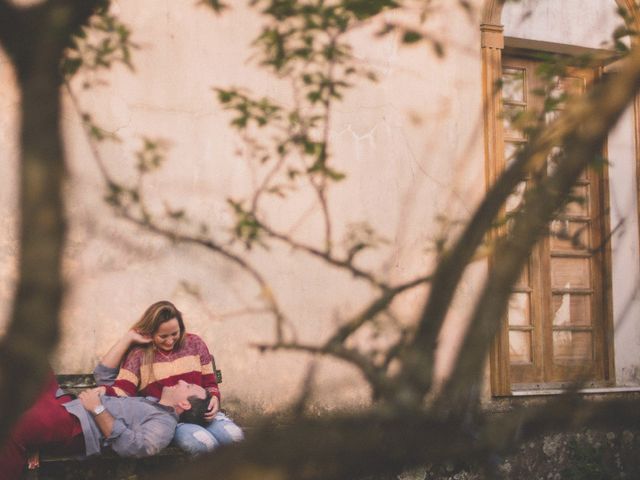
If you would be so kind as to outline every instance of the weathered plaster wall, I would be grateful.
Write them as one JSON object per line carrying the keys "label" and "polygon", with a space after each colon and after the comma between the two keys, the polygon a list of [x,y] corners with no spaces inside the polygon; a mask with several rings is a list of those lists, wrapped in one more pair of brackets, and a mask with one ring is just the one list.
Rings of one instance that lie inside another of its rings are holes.
{"label": "weathered plaster wall", "polygon": [[637,319],[640,318],[640,299],[638,295],[639,278],[638,271],[640,264],[638,240],[637,182],[635,151],[634,111],[631,107],[610,135],[607,147],[611,165],[609,169],[610,183],[611,228],[618,228],[611,241],[613,270],[612,289],[613,296],[616,382],[622,386],[640,385],[640,367],[638,355],[640,348],[640,326]]}
{"label": "weathered plaster wall", "polygon": [[[448,49],[441,60],[429,48],[401,46],[397,36],[374,38],[376,24],[360,30],[351,38],[359,57],[378,72],[380,83],[356,87],[335,110],[330,135],[337,167],[347,173],[347,180],[335,186],[331,203],[337,240],[349,222],[366,220],[391,242],[377,254],[363,256],[364,265],[378,265],[397,282],[428,270],[433,260],[426,247],[440,229],[439,215],[455,221],[466,218],[484,191],[484,167],[478,18],[470,18],[451,1],[442,0],[429,26]],[[195,247],[173,246],[116,219],[103,202],[104,189],[98,169],[72,104],[66,97],[64,123],[70,162],[69,204],[70,228],[65,267],[69,288],[63,315],[64,335],[55,364],[60,373],[89,372],[99,357],[137,318],[149,304],[159,299],[172,299],[183,312],[189,328],[205,337],[224,373],[223,395],[268,412],[294,398],[309,359],[299,354],[260,354],[249,344],[273,339],[273,324],[266,315],[227,316],[254,302],[260,292],[230,264]],[[105,128],[117,133],[123,141],[99,147],[106,165],[118,179],[130,179],[134,171],[134,154],[142,136],[165,138],[171,143],[167,163],[146,185],[152,208],[163,209],[163,199],[210,223],[215,233],[231,224],[225,198],[243,196],[251,187],[252,167],[247,164],[239,138],[228,127],[229,118],[216,103],[211,87],[241,86],[283,102],[292,102],[288,83],[274,79],[248,61],[250,43],[260,29],[260,18],[240,5],[218,18],[190,0],[115,0],[114,8],[131,27],[140,50],[134,53],[135,74],[119,66],[101,77],[106,83],[87,92],[75,85],[80,104]],[[358,310],[371,293],[366,286],[297,252],[276,248],[269,251],[252,251],[249,256],[265,273],[303,341],[320,342],[342,318]],[[0,326],[5,326],[15,271],[16,95],[7,61],[0,62],[0,219]],[[366,391],[356,372],[338,362],[322,361],[317,384],[319,400],[324,406],[357,405],[366,401]],[[570,19],[551,9],[553,2],[542,2],[548,6],[528,20],[545,33],[540,40],[580,42],[591,18],[606,19],[604,29],[617,23],[608,4],[593,4],[595,14]],[[485,266],[480,263],[469,270],[446,325],[439,352],[439,375],[446,373]],[[268,216],[283,227],[295,225],[296,236],[320,246],[321,230],[312,196],[298,192],[288,204],[273,205]],[[614,260],[614,282],[630,287],[616,294],[614,309],[618,318],[639,265],[634,216],[614,240],[614,250],[633,256],[634,262]],[[616,348],[618,375],[624,384],[633,384],[620,365],[634,366],[639,326],[629,320],[619,328],[628,343]],[[612,182],[630,178],[629,170],[615,170],[616,158],[629,150],[628,127],[621,127],[611,138]],[[424,291],[407,294],[395,306],[403,321],[413,321],[423,301]],[[614,189],[619,213],[632,215],[631,184]],[[197,301],[181,288],[181,281],[199,286],[203,301]],[[505,18],[519,18],[513,3],[506,5]],[[599,48],[602,39],[592,34],[585,45]],[[518,36],[510,20],[504,33]],[[562,5],[561,9],[580,6],[573,0]],[[548,21],[562,17],[562,28]]]}
{"label": "weathered plaster wall", "polygon": [[[430,27],[449,48],[442,60],[427,46],[401,47],[398,35],[375,39],[376,24],[354,33],[353,42],[359,57],[378,72],[380,83],[356,87],[336,109],[330,134],[337,167],[347,173],[348,179],[336,186],[330,204],[335,216],[334,225],[338,241],[351,221],[367,220],[390,242],[379,254],[362,256],[364,265],[379,265],[397,282],[428,271],[432,257],[426,248],[439,230],[438,216],[464,220],[484,191],[478,19],[470,18],[454,2],[442,1]],[[254,302],[259,292],[244,275],[225,262],[194,247],[173,246],[117,220],[103,202],[104,188],[73,104],[66,97],[64,123],[70,162],[69,205],[70,228],[65,267],[70,286],[63,314],[64,334],[55,365],[60,373],[86,372],[153,300],[171,299],[182,309],[189,328],[205,337],[224,373],[223,394],[267,411],[294,398],[309,359],[299,354],[260,354],[249,344],[273,339],[273,322],[265,315],[224,316]],[[161,172],[152,175],[146,187],[150,198],[157,196],[211,224],[215,232],[230,224],[225,198],[247,194],[252,172],[244,157],[238,137],[228,127],[229,118],[217,105],[211,87],[241,86],[283,102],[292,102],[288,83],[275,80],[249,62],[249,45],[260,29],[259,17],[239,4],[219,18],[189,0],[114,1],[114,8],[131,27],[140,50],[134,53],[135,74],[119,66],[99,77],[107,83],[87,91],[74,84],[81,107],[92,112],[97,123],[121,136],[122,142],[101,145],[100,152],[108,169],[119,179],[131,178],[140,136],[163,137],[171,143],[167,163]],[[264,272],[303,341],[317,343],[327,336],[340,319],[359,310],[371,293],[367,287],[294,251],[277,249],[251,252],[250,257]],[[340,363],[323,361],[318,375],[318,395],[324,406],[356,405],[366,400],[366,391],[357,374]],[[321,232],[317,208],[309,194],[301,193],[270,211],[270,218],[282,226],[297,225],[295,232],[304,240],[320,246]],[[472,270],[457,299],[441,346],[440,371],[445,371],[474,291],[474,278],[483,273],[483,265]],[[16,238],[7,230],[1,231],[3,299],[9,297]],[[4,114],[15,110],[3,96],[2,150],[15,155],[15,119]],[[10,185],[14,165],[2,162],[0,178],[5,222],[13,222]],[[397,307],[403,321],[412,321],[423,301],[423,291],[403,296]],[[200,286],[203,302],[196,301],[180,287],[182,281]],[[163,209],[163,200],[151,200],[151,208]]]}
{"label": "weathered plaster wall", "polygon": [[623,24],[622,18],[617,14],[618,5],[612,0],[590,0],[586,2],[582,0],[524,0],[516,2],[508,2],[503,6],[502,21],[505,27],[504,34],[508,36],[595,48],[605,48],[612,44],[612,34],[617,27]]}

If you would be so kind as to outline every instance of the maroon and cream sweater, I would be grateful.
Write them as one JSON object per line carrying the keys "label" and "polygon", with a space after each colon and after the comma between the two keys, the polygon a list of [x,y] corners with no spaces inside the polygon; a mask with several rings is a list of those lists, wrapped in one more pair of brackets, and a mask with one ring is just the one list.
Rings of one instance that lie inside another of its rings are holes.
{"label": "maroon and cream sweater", "polygon": [[181,348],[175,349],[168,353],[155,350],[152,363],[148,365],[143,365],[145,347],[136,347],[129,352],[121,366],[117,377],[112,386],[107,386],[106,394],[114,396],[152,396],[160,399],[163,387],[176,385],[180,380],[201,386],[220,399],[220,395],[213,367],[212,357],[204,341],[198,335],[186,333]]}

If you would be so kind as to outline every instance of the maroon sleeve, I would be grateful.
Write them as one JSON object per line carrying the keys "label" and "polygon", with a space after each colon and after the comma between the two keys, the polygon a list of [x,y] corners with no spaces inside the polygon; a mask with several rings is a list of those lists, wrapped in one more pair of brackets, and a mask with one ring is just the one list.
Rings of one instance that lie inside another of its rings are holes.
{"label": "maroon sleeve", "polygon": [[212,357],[204,341],[196,335],[193,335],[194,344],[200,358],[202,378],[202,386],[213,395],[220,399],[220,392],[217,384],[215,372],[213,366]]}
{"label": "maroon sleeve", "polygon": [[121,366],[117,377],[113,385],[106,387],[106,395],[115,396],[123,397],[136,395],[140,384],[140,369],[144,353],[143,349],[137,348],[129,352]]}

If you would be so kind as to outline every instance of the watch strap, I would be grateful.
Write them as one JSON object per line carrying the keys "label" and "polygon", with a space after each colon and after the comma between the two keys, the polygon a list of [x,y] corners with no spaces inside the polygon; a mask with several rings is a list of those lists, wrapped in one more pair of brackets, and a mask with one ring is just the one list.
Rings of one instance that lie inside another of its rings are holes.
{"label": "watch strap", "polygon": [[94,408],[92,412],[94,416],[97,416],[104,412],[107,409],[104,407],[105,406],[101,404]]}

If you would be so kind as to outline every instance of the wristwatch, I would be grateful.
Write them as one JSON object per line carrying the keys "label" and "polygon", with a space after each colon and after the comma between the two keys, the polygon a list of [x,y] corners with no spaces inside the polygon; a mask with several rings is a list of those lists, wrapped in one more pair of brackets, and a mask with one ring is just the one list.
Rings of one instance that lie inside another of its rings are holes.
{"label": "wristwatch", "polygon": [[101,404],[99,405],[93,409],[92,414],[93,412],[94,417],[99,415],[105,411],[107,409],[104,407],[105,406]]}

